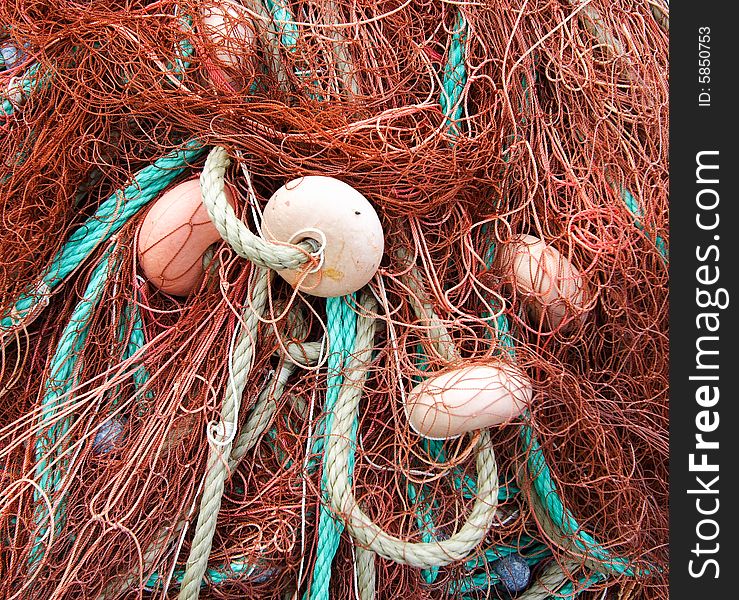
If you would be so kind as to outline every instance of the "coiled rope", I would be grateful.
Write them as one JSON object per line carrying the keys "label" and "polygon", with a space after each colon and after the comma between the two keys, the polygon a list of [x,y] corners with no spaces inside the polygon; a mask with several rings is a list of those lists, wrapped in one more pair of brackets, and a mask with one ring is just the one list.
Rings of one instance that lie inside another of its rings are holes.
{"label": "coiled rope", "polygon": [[[356,418],[365,378],[371,358],[376,320],[361,315],[358,319],[354,354],[344,372],[344,381],[335,407],[333,428],[327,442],[326,461],[328,468],[327,487],[332,508],[345,520],[348,531],[359,544],[381,556],[399,563],[423,569],[435,566],[443,566],[465,558],[484,538],[491,526],[497,505],[498,486],[497,467],[489,435],[486,431],[482,431],[476,446],[478,477],[481,483],[477,498],[466,521],[458,531],[446,540],[440,540],[430,543],[405,541],[390,534],[374,523],[359,507],[348,474],[348,458],[352,454],[351,429]],[[371,311],[376,304],[374,299],[365,294],[362,305]]]}

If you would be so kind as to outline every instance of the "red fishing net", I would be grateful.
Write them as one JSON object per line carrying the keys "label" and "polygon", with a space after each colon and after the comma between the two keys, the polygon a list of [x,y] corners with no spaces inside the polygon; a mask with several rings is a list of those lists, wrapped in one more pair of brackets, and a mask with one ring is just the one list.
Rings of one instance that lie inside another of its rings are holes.
{"label": "red fishing net", "polygon": [[[0,101],[0,201],[0,317],[17,319],[3,331],[0,377],[0,598],[175,597],[190,547],[210,447],[208,428],[218,421],[231,367],[233,338],[250,299],[251,265],[222,242],[213,248],[202,284],[188,297],[169,297],[146,282],[139,265],[136,236],[147,208],[133,214],[111,240],[101,244],[50,290],[47,307],[36,297],[32,318],[23,318],[16,305],[38,282],[74,232],[143,168],[191,141],[225,147],[234,162],[225,177],[234,190],[236,212],[254,232],[266,200],[287,181],[303,175],[335,176],[360,191],[377,210],[385,234],[384,262],[369,288],[380,301],[375,347],[360,404],[353,481],[357,501],[379,526],[404,540],[422,541],[419,514],[429,514],[437,540],[454,535],[474,503],[476,434],[444,442],[444,460],[410,427],[401,399],[420,379],[450,366],[416,312],[419,302],[432,307],[466,364],[477,364],[507,353],[496,326],[498,312],[508,320],[518,366],[532,379],[534,394],[526,420],[537,439],[559,496],[579,527],[613,556],[629,560],[629,573],[615,573],[578,549],[537,503],[519,420],[490,429],[501,485],[510,489],[483,544],[432,576],[422,569],[377,558],[376,598],[505,597],[494,577],[485,550],[512,548],[530,559],[533,581],[559,564],[563,596],[658,599],[667,597],[668,378],[668,80],[666,7],[660,3],[627,1],[405,2],[398,1],[232,2],[17,0],[0,4]],[[226,482],[202,597],[298,598],[313,587],[322,492],[321,448],[313,446],[329,386],[325,361],[295,369],[256,444],[242,455]],[[274,276],[237,422],[242,427],[290,343],[319,342],[329,327],[325,299],[299,294]],[[576,268],[584,291],[580,307],[569,307],[561,323],[552,323],[491,255],[525,234],[541,238]],[[72,350],[72,369],[49,417],[43,401],[53,383],[58,347],[104,260],[113,261]],[[354,547],[345,531],[331,570],[331,598],[359,595]],[[52,495],[39,494],[42,465],[60,477]],[[39,528],[39,506],[52,501],[57,523]],[[172,184],[200,174],[207,153],[201,153]],[[53,428],[56,447],[42,460],[37,440]],[[214,30],[206,17],[227,6],[226,26]],[[100,435],[115,427],[111,444],[100,450]]]}

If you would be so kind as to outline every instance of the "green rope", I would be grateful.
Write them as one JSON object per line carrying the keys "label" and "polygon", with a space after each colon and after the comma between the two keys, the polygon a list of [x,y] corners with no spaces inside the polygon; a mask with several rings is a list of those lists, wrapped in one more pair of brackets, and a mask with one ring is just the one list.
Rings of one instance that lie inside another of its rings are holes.
{"label": "green rope", "polygon": [[[447,60],[443,72],[442,94],[440,102],[450,134],[454,137],[459,133],[457,122],[462,118],[463,108],[460,101],[467,78],[465,59],[465,49],[467,24],[461,11],[458,11],[456,18]],[[418,504],[416,511],[416,518],[424,543],[435,540],[435,529],[432,515],[433,511],[427,500],[428,493],[424,485],[418,492],[412,483],[408,482],[408,494],[411,501]],[[477,483],[474,478],[464,473],[458,465],[452,469],[452,481],[455,490],[462,492],[463,497],[470,499],[477,494]],[[436,462],[441,464],[447,461],[443,440],[435,440],[421,439],[427,454]],[[497,317],[497,323],[501,344],[512,347],[512,341],[508,332],[508,321],[502,314]],[[518,492],[517,488],[510,486],[500,486],[498,496],[499,500],[509,499]],[[438,576],[439,568],[434,568],[422,571],[422,576],[427,583],[433,583]],[[426,370],[426,361],[420,348],[418,365],[422,370]],[[489,250],[491,257],[494,249]]]}
{"label": "green rope", "polygon": [[[631,212],[635,219],[634,223],[637,228],[644,231],[644,227],[640,220],[644,217],[644,215],[637,201],[631,193],[625,188],[621,186],[620,193],[629,211]],[[665,240],[660,236],[656,236],[655,244],[662,258],[666,262],[668,262],[668,252]],[[646,238],[651,239],[651,237],[649,233],[645,231]]]}
{"label": "green rope", "polygon": [[518,553],[526,548],[526,554],[532,556],[539,554],[552,554],[546,546],[537,540],[527,535],[520,535],[513,539],[508,540],[492,548],[485,549],[481,556],[474,557],[466,562],[464,566],[467,570],[472,571],[479,568],[485,568],[485,566],[507,556]]}
{"label": "green rope", "polygon": [[39,288],[45,287],[50,292],[85,261],[100,243],[106,241],[146,204],[155,197],[188,167],[190,163],[200,155],[203,150],[202,144],[196,140],[190,140],[185,147],[157,160],[152,164],[138,172],[131,184],[125,188],[117,191],[101,204],[95,214],[75,231],[56,255],[41,277],[42,286],[36,286],[23,294],[17,301],[10,315],[5,315],[0,321],[0,333],[9,330],[23,321],[24,317],[41,302],[45,299],[47,292]]}
{"label": "green rope", "polygon": [[[458,123],[463,114],[463,108],[460,101],[467,78],[465,59],[465,49],[467,24],[462,11],[458,11],[455,18],[454,27],[446,63],[443,69],[443,77],[440,103],[442,111],[445,116],[445,123],[451,136],[456,137],[459,133]],[[425,484],[418,491],[410,480],[407,484],[407,493],[411,502],[417,505],[416,512],[416,519],[424,544],[437,539],[436,529],[432,515],[437,506],[435,502],[431,506],[428,499],[429,493]],[[437,462],[444,462],[443,445],[440,441],[423,439],[422,443],[426,446],[427,453]],[[424,581],[430,585],[438,578],[439,566],[421,571]],[[457,489],[466,486],[468,477],[464,475],[465,479],[460,479],[460,468],[455,468],[454,484]],[[418,365],[424,372],[427,368],[427,363],[423,355],[423,350],[419,346]]]}
{"label": "green rope", "polygon": [[[534,482],[534,488],[553,522],[564,536],[575,536],[575,543],[592,558],[599,561],[606,569],[610,566],[618,573],[634,574],[627,566],[629,562],[625,559],[614,558],[588,534],[582,531],[570,512],[564,508],[562,501],[557,492],[542,450],[531,427],[527,423],[522,423],[520,433],[528,454],[528,463]],[[507,334],[510,328],[506,317],[501,313],[499,320],[505,320],[504,330]],[[492,266],[493,253],[489,252],[486,257],[489,261],[488,267]],[[515,351],[512,340],[507,348],[512,355]]]}
{"label": "green rope", "polygon": [[592,586],[605,580],[606,578],[602,573],[594,572],[585,577],[579,578],[577,590],[575,588],[575,584],[572,582],[566,582],[557,592],[556,600],[571,600],[575,598],[592,587]]}
{"label": "green rope", "polygon": [[272,16],[275,24],[280,35],[280,43],[289,50],[294,50],[298,40],[298,28],[289,10],[286,0],[266,0],[266,5]]}
{"label": "green rope", "polygon": [[[218,585],[231,580],[250,580],[255,583],[266,580],[272,573],[272,569],[264,569],[258,565],[250,562],[245,558],[234,558],[231,563],[209,567],[201,584],[201,589],[211,585]],[[144,586],[147,590],[152,591],[164,587],[165,577],[155,572],[149,578]],[[179,568],[172,573],[171,580],[180,585],[184,577],[185,571]]]}
{"label": "green rope", "polygon": [[499,581],[498,575],[490,570],[490,565],[507,556],[518,554],[522,556],[531,567],[536,566],[544,559],[551,556],[551,551],[542,543],[532,543],[531,538],[524,538],[521,543],[511,546],[500,544],[493,550],[487,550],[483,559],[476,559],[465,564],[467,569],[476,568],[484,568],[485,572],[469,575],[459,580],[451,582],[447,591],[451,595],[468,593],[474,591],[490,591]]}
{"label": "green rope", "polygon": [[[201,151],[200,142],[190,141],[186,147],[158,160],[138,173],[131,184],[123,190],[118,191],[101,204],[96,213],[71,235],[42,277],[44,286],[51,291],[86,260],[99,244],[105,242],[116,232],[141,208],[178,176]],[[58,399],[64,396],[74,387],[73,374],[89,330],[89,321],[111,269],[112,247],[106,251],[103,259],[93,272],[82,301],[77,306],[61,338],[51,366],[51,372],[43,401],[42,423],[54,420]],[[64,468],[48,451],[64,436],[70,425],[69,417],[51,425],[46,433],[39,438],[36,444],[37,474],[41,491],[36,490],[34,494],[36,505],[34,516],[38,529],[34,546],[31,551],[29,560],[32,566],[38,563],[43,555],[43,544],[49,530],[46,522],[49,517],[47,506],[42,500],[42,490],[50,499],[59,486]],[[11,314],[0,321],[0,331],[9,329],[19,322],[45,298],[46,293],[38,288],[25,294],[17,301]],[[127,359],[143,345],[143,327],[139,316],[133,323],[126,352]],[[63,524],[62,500],[54,511],[56,535]],[[140,368],[134,371],[133,377],[137,386],[143,385],[147,377],[146,372]]]}
{"label": "green rope", "polygon": [[462,119],[464,107],[460,101],[467,78],[466,66],[464,56],[467,33],[467,23],[462,12],[458,11],[454,24],[454,28],[447,59],[443,72],[442,94],[440,100],[441,107],[446,119],[446,124],[451,135],[455,136],[459,134],[458,122]]}
{"label": "green rope", "polygon": [[[617,574],[634,575],[634,571],[630,568],[628,559],[613,556],[606,550],[591,536],[583,531],[571,513],[564,506],[557,492],[542,450],[531,427],[526,423],[522,423],[520,433],[528,456],[527,460],[530,472],[533,478],[534,490],[552,521],[562,535],[566,537],[573,537],[576,545],[592,559],[602,565],[605,570]],[[515,352],[514,344],[509,335],[510,325],[506,316],[502,314],[497,318],[498,330],[505,332],[505,341],[501,340],[512,356]],[[623,189],[623,196],[629,210],[637,217],[640,213],[637,202],[627,190]],[[491,242],[485,257],[487,267],[491,268],[494,261],[495,245]],[[524,75],[523,80],[524,96],[528,105],[531,101],[530,88]],[[661,238],[657,238],[659,248]]]}
{"label": "green rope", "polygon": [[[71,417],[60,417],[58,413],[64,400],[70,399],[70,393],[76,384],[77,367],[87,338],[93,313],[99,302],[109,274],[117,268],[118,261],[115,255],[115,243],[105,251],[101,260],[93,272],[82,298],[76,307],[59,341],[50,366],[50,374],[45,384],[42,402],[41,426],[42,430],[35,443],[36,475],[41,491],[35,488],[34,495],[35,506],[34,521],[38,527],[35,544],[30,555],[30,562],[32,566],[39,562],[43,555],[43,546],[49,530],[47,523],[49,516],[48,507],[42,499],[42,491],[53,504],[55,494],[60,486],[64,469],[64,448],[58,447],[71,426]],[[64,520],[62,500],[58,500],[57,508],[54,513],[55,523],[55,536],[60,533]]]}
{"label": "green rope", "polygon": [[[337,401],[343,381],[341,370],[353,349],[356,336],[356,314],[349,305],[354,305],[355,295],[336,298],[327,298],[326,305],[329,345],[328,368],[328,386],[324,409],[325,436],[331,434],[333,420],[333,409]],[[328,509],[327,500],[321,504],[319,520],[317,554],[313,572],[310,594],[304,596],[304,600],[327,600],[329,596],[329,587],[331,575],[331,564],[338,548],[341,534],[344,528],[343,523]],[[326,490],[325,475],[321,482],[322,493],[325,500]],[[349,458],[350,475],[353,469],[354,453]],[[352,444],[356,439],[356,420],[352,432]],[[320,451],[325,445],[325,437],[321,437]],[[326,468],[324,453],[323,458],[324,472]]]}
{"label": "green rope", "polygon": [[[145,337],[143,321],[138,306],[135,302],[131,302],[125,308],[121,316],[121,321],[119,327],[119,341],[127,340],[123,356],[123,360],[128,360],[135,356],[145,344]],[[149,373],[143,365],[133,366],[132,378],[135,390],[138,391],[145,385],[149,378]],[[153,393],[150,389],[145,395],[147,400],[153,399]]]}
{"label": "green rope", "polygon": [[549,517],[563,536],[573,541],[578,549],[587,555],[589,559],[597,563],[609,573],[634,576],[636,572],[630,567],[631,561],[625,558],[615,557],[592,537],[587,532],[583,531],[569,510],[565,508],[556,488],[542,450],[530,425],[523,424],[520,434],[528,454],[528,466],[530,473],[533,478],[534,490],[545,508]]}

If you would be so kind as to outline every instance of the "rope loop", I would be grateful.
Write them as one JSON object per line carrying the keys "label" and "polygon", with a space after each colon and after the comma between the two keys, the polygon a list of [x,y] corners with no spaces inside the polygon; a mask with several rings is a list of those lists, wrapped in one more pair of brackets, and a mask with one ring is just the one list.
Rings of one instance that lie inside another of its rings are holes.
{"label": "rope loop", "polygon": [[316,260],[316,249],[313,243],[306,241],[294,245],[269,242],[253,233],[238,217],[226,198],[225,189],[225,172],[230,164],[230,158],[223,147],[216,146],[210,152],[206,160],[200,179],[202,198],[212,221],[221,236],[233,249],[238,255],[261,267],[276,270],[296,270]]}
{"label": "rope loop", "polygon": [[[480,484],[476,501],[466,521],[458,531],[447,539],[430,542],[408,542],[392,535],[373,522],[359,506],[350,481],[349,459],[352,452],[351,431],[357,415],[363,385],[371,357],[376,320],[370,317],[358,316],[355,350],[344,373],[344,382],[333,410],[334,419],[326,450],[326,487],[332,509],[344,518],[347,530],[359,545],[385,558],[398,563],[424,569],[446,565],[463,559],[484,540],[492,524],[498,504],[498,482],[497,465],[489,434],[485,429],[478,437],[476,465]],[[365,296],[363,305],[367,306],[373,303],[373,298]]]}

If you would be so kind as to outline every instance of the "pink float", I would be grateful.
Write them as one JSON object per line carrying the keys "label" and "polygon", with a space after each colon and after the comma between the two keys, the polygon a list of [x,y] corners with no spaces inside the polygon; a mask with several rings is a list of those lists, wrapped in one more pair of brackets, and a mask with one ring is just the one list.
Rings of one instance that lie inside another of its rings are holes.
{"label": "pink float", "polygon": [[222,71],[223,68],[239,68],[245,58],[255,54],[256,39],[253,22],[246,10],[241,4],[228,0],[218,0],[204,4],[201,9],[202,35],[214,47],[210,54],[217,60],[215,64],[207,65],[211,77],[215,83],[226,83],[234,90],[240,87],[237,81]]}
{"label": "pink float", "polygon": [[519,235],[509,243],[501,246],[496,262],[497,268],[507,282],[515,287],[517,293],[521,295],[537,325],[542,324],[552,330],[557,329],[566,319],[576,317],[584,318],[586,299],[585,286],[580,273],[560,252],[537,237],[529,235]]}
{"label": "pink float", "polygon": [[[177,296],[188,296],[201,282],[204,274],[203,255],[208,246],[221,239],[207,212],[203,203],[198,179],[193,179],[179,184],[162,195],[149,210],[140,227],[138,237],[138,260],[144,274],[153,285],[166,293]],[[233,203],[231,191],[226,187],[226,195],[230,203]]]}
{"label": "pink float", "polygon": [[421,436],[431,439],[450,439],[469,432],[509,422],[521,414],[530,404],[532,397],[532,385],[528,378],[514,366],[503,363],[463,367],[443,372],[420,383],[408,395],[405,408],[411,428]]}

